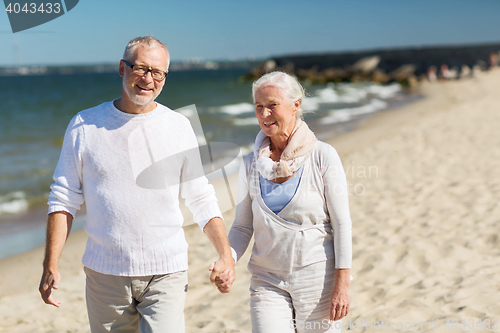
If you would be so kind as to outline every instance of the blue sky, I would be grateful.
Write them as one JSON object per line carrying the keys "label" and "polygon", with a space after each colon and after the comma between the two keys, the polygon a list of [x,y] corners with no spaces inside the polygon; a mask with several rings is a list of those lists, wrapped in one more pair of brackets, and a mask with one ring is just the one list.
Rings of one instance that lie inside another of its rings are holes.
{"label": "blue sky", "polygon": [[127,41],[137,36],[151,34],[168,44],[173,61],[197,58],[209,60],[260,58],[291,53],[303,53],[368,49],[407,46],[464,44],[488,42],[500,42],[500,0],[319,0],[315,1],[295,0],[210,1],[192,0],[178,1],[154,0],[80,0],[77,6],[66,14],[52,21],[26,31],[12,34],[6,11],[0,12],[0,66],[33,65],[112,63],[120,59]]}

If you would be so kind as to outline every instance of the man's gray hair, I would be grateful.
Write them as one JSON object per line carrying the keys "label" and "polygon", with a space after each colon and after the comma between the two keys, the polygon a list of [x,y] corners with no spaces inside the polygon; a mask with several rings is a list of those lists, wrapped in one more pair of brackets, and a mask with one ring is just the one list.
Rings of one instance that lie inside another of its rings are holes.
{"label": "man's gray hair", "polygon": [[273,86],[280,90],[283,95],[289,102],[292,106],[296,101],[300,100],[300,105],[296,113],[296,119],[302,119],[303,115],[302,102],[305,96],[305,90],[296,78],[290,75],[283,72],[277,71],[273,71],[275,72],[268,73],[264,75],[253,83],[252,89],[252,93],[254,102],[255,102],[255,94],[258,89],[262,87],[269,86]]}
{"label": "man's gray hair", "polygon": [[147,48],[151,48],[160,47],[164,49],[167,55],[168,63],[169,64],[170,63],[170,59],[169,52],[165,44],[164,44],[153,36],[146,36],[142,37],[138,37],[133,39],[128,43],[126,47],[122,58],[128,61],[134,52],[136,47],[141,44],[142,45],[146,46]]}

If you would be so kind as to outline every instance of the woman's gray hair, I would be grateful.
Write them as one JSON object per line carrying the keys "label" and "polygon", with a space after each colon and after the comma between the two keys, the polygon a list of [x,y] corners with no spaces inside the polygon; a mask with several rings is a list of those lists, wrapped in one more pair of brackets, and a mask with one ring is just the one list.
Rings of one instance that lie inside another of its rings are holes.
{"label": "woman's gray hair", "polygon": [[133,39],[128,43],[126,47],[122,58],[128,61],[133,54],[137,46],[141,44],[147,47],[147,48],[151,48],[160,47],[164,49],[167,55],[168,64],[170,63],[170,59],[169,52],[165,44],[164,44],[153,36],[147,36],[143,37],[138,37]]}
{"label": "woman's gray hair", "polygon": [[273,71],[275,72],[268,73],[264,75],[253,83],[252,89],[252,93],[254,102],[255,102],[255,94],[258,89],[262,87],[269,86],[275,87],[281,91],[283,95],[290,103],[292,106],[298,100],[300,100],[300,105],[296,113],[296,119],[303,119],[303,115],[302,102],[305,96],[305,90],[296,78],[290,75],[283,72],[277,71]]}

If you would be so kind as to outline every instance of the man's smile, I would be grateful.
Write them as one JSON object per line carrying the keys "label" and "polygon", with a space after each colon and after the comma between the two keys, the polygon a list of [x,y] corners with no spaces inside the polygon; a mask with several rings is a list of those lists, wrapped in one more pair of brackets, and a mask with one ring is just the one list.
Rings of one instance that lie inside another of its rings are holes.
{"label": "man's smile", "polygon": [[142,87],[138,85],[135,86],[138,88],[140,89],[138,90],[145,91],[152,91],[152,88],[148,88]]}

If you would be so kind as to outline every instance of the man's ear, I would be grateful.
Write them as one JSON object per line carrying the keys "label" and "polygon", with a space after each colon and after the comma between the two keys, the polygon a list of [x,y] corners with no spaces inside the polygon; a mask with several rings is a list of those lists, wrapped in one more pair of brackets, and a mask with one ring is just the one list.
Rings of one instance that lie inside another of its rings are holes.
{"label": "man's ear", "polygon": [[120,77],[124,77],[125,65],[125,63],[121,60],[120,59],[119,69],[119,73]]}

